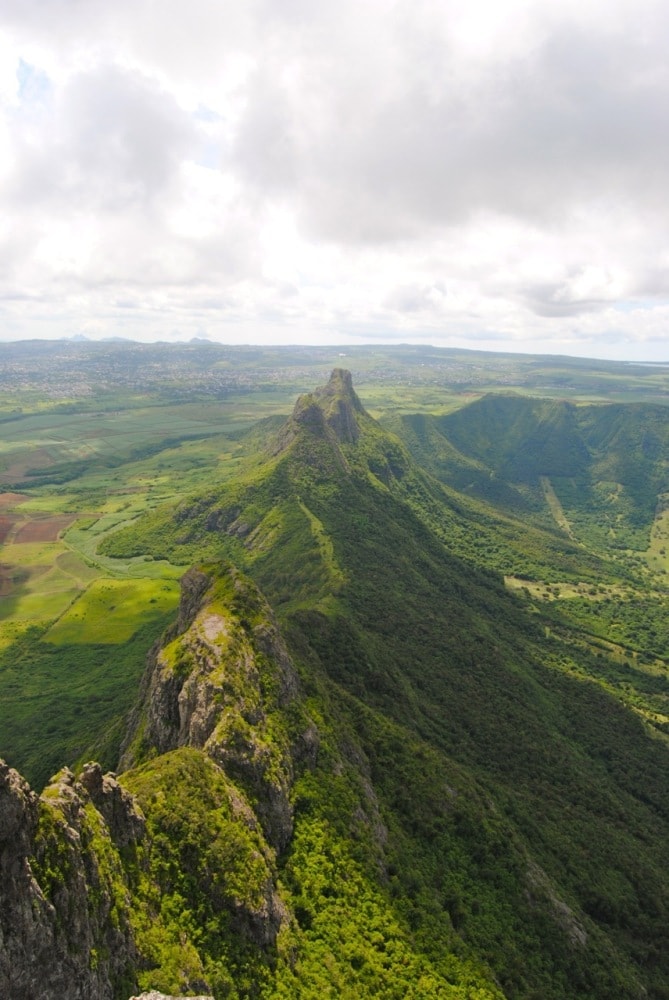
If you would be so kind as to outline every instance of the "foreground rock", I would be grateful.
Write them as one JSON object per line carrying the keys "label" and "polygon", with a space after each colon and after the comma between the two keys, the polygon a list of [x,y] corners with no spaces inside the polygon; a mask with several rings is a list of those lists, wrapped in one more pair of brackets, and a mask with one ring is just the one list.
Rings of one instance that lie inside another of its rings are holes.
{"label": "foreground rock", "polygon": [[134,997],[131,997],[130,1000],[214,1000],[214,997],[204,995],[193,997],[181,997],[169,996],[165,994],[154,991],[150,991]]}
{"label": "foreground rock", "polygon": [[[125,755],[125,767],[136,767],[119,779],[95,763],[85,764],[78,778],[65,767],[38,796],[15,770],[0,761],[0,997],[22,1000],[115,1000],[151,983],[153,970],[169,965],[160,982],[174,994],[144,993],[143,1000],[194,994],[208,1000],[211,990],[235,982],[235,946],[225,947],[229,936],[242,955],[250,950],[261,967],[274,961],[277,937],[290,918],[278,886],[275,854],[289,843],[292,832],[293,747],[279,715],[296,698],[298,678],[269,607],[254,587],[232,569],[208,573],[192,570],[183,578],[179,619],[152,652]],[[184,931],[179,907],[190,905],[206,916],[210,944],[203,948]]]}
{"label": "foreground rock", "polygon": [[57,775],[39,798],[16,772],[0,761],[0,996],[21,1000],[113,1000],[124,983],[132,984],[137,956],[127,918],[129,887],[120,859],[120,847],[132,852],[143,836],[144,820],[130,797],[123,793],[112,774],[102,777],[96,799],[101,809],[115,813],[113,832],[86,789],[67,768]]}

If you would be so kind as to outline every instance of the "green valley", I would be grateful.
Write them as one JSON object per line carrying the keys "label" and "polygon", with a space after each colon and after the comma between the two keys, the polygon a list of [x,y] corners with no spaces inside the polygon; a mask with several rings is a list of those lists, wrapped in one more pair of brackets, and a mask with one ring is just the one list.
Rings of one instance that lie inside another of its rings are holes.
{"label": "green valley", "polygon": [[[30,404],[31,384],[14,391],[5,447],[0,645],[0,754],[44,793],[39,800],[9,767],[0,772],[0,844],[8,859],[1,882],[0,981],[17,1000],[44,1000],[72,982],[83,999],[127,1000],[134,990],[266,1000],[294,997],[596,1000],[669,997],[669,654],[666,519],[669,490],[669,370],[415,348],[241,350],[184,347],[143,373],[121,347],[90,351],[109,393]],[[64,387],[77,352],[57,354]]]}

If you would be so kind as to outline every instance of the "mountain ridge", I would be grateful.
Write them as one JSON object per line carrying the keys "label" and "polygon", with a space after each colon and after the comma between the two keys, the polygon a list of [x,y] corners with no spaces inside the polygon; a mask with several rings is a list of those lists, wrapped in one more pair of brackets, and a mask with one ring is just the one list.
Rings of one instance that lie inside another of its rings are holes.
{"label": "mountain ridge", "polygon": [[[167,531],[170,550],[205,554],[183,579],[180,616],[152,652],[125,748],[120,786],[131,795],[146,824],[131,857],[124,857],[84,781],[66,775],[44,792],[39,807],[50,820],[39,844],[28,838],[14,866],[34,865],[54,906],[62,898],[53,878],[68,830],[62,783],[73,791],[99,840],[89,853],[89,872],[104,870],[119,925],[130,929],[124,967],[116,972],[93,940],[77,966],[81,1000],[119,998],[131,979],[146,988],[268,1000],[329,995],[511,1000],[664,996],[669,992],[667,921],[669,897],[663,854],[669,831],[667,747],[585,671],[590,653],[576,654],[521,601],[505,590],[502,578],[448,549],[461,520],[474,512],[414,465],[406,447],[354,403],[351,380],[337,374],[324,389],[303,396],[266,454],[250,463],[245,479],[207,491],[111,537],[109,548],[138,555]],[[75,943],[64,936],[53,963],[65,977]]]}

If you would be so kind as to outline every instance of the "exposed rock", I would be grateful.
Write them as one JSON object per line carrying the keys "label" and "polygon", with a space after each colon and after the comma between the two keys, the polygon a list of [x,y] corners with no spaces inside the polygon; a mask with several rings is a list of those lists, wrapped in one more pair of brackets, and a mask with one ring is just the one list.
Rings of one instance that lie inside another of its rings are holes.
{"label": "exposed rock", "polygon": [[[19,774],[0,761],[0,996],[21,1000],[112,1000],[122,982],[132,982],[136,955],[129,927],[118,904],[124,902],[128,889],[104,817],[96,810],[86,789],[67,768],[58,774],[39,799]],[[102,802],[118,802],[114,808],[117,842],[130,845],[141,833],[132,804],[116,793],[113,780],[103,778],[97,764],[89,768],[89,782]],[[123,812],[129,825],[124,830]]]}
{"label": "exposed rock", "polygon": [[13,769],[8,766],[4,761],[0,761],[0,853],[9,848],[15,851],[26,850],[31,842],[37,822],[37,809],[38,797],[30,788],[26,781]]}
{"label": "exposed rock", "polygon": [[211,582],[209,576],[197,569],[191,567],[180,580],[181,588],[177,627],[179,633],[184,632],[192,623],[201,606],[203,597]]}
{"label": "exposed rock", "polygon": [[530,860],[528,863],[527,878],[530,888],[528,896],[532,903],[537,897],[547,900],[556,922],[565,932],[573,946],[582,948],[587,945],[588,935],[581,922],[568,904],[558,896],[556,891],[547,875],[539,865]]}
{"label": "exposed rock", "polygon": [[351,372],[344,369],[336,368],[332,373],[329,381],[326,386],[319,388],[314,392],[314,396],[322,408],[327,424],[334,432],[338,441],[344,443],[356,443],[359,437],[360,430],[355,413],[365,413],[364,409],[353,388]]}
{"label": "exposed rock", "polygon": [[[270,844],[280,851],[286,847],[292,832],[292,809],[289,798],[293,780],[293,750],[275,726],[270,735],[270,717],[293,700],[298,693],[298,676],[269,606],[254,585],[231,568],[227,572],[228,597],[223,601],[216,597],[217,585],[215,577],[193,569],[182,579],[183,594],[177,633],[170,630],[163,645],[152,650],[143,684],[143,710],[135,717],[134,751],[125,751],[121,763],[124,769],[138,762],[142,753],[164,753],[184,745],[203,749],[248,794]],[[242,609],[253,608],[251,617]],[[232,583],[233,597],[228,595]]]}
{"label": "exposed rock", "polygon": [[111,772],[103,775],[100,765],[94,761],[85,765],[80,776],[80,781],[96,807],[105,819],[112,839],[118,847],[124,847],[143,838],[146,826],[144,817],[131,794],[118,783],[115,775]]}
{"label": "exposed rock", "polygon": [[346,459],[339,447],[340,444],[355,444],[361,435],[357,415],[364,415],[365,411],[353,388],[351,372],[338,368],[333,370],[328,383],[312,392],[298,397],[291,416],[280,431],[271,450],[275,455],[286,449],[299,435],[301,429],[306,429],[316,437],[328,440],[332,446],[334,454],[342,467],[349,468]]}
{"label": "exposed rock", "polygon": [[192,568],[186,572],[180,581],[181,587],[180,601],[177,619],[153,646],[147,655],[147,665],[141,682],[139,696],[136,706],[129,715],[127,732],[121,747],[119,759],[119,770],[124,771],[133,767],[148,744],[159,753],[166,752],[178,745],[177,735],[179,730],[178,699],[183,679],[174,675],[164,676],[158,666],[158,657],[164,646],[190,627],[202,603],[203,598],[211,579],[199,570]]}
{"label": "exposed rock", "polygon": [[206,996],[202,995],[194,997],[180,997],[171,996],[155,991],[150,991],[134,997],[129,998],[129,1000],[214,1000],[214,998],[210,996]]}
{"label": "exposed rock", "polygon": [[[21,776],[2,760],[0,769],[0,995],[22,1000],[31,998],[40,978],[40,968],[48,963],[53,947],[53,909],[46,901],[34,876],[29,862],[38,821],[38,799]],[[26,956],[32,956],[32,969],[26,960]]]}

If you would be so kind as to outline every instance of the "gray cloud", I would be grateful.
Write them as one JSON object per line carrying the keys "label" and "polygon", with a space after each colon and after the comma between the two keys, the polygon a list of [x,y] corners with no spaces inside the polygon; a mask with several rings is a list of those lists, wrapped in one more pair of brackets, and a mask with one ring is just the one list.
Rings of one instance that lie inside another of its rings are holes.
{"label": "gray cloud", "polygon": [[53,198],[67,199],[69,205],[78,209],[91,206],[114,211],[132,204],[149,202],[164,191],[184,155],[195,142],[195,130],[190,120],[171,97],[150,80],[138,74],[111,66],[98,69],[72,78],[49,118],[44,121],[37,142],[29,132],[21,144],[15,179],[15,195],[32,204]]}
{"label": "gray cloud", "polygon": [[385,297],[384,306],[390,310],[406,314],[414,314],[424,312],[438,312],[447,293],[443,283],[438,282],[430,285],[405,284],[395,288]]}
{"label": "gray cloud", "polygon": [[539,316],[548,317],[572,317],[601,310],[611,303],[604,299],[572,297],[567,285],[563,284],[551,284],[535,285],[527,289],[522,296],[532,312]]}
{"label": "gray cloud", "polygon": [[669,299],[666,170],[669,153],[669,11],[657,0],[509,2],[508,11],[479,0],[371,0],[330,4],[308,2],[165,0],[159,11],[145,0],[6,0],[0,11],[0,54],[14,52],[16,79],[0,68],[0,292],[9,301],[63,300],[62,315],[81,310],[73,328],[107,329],[116,320],[148,331],[188,327],[185,317],[206,308],[208,331],[244,322],[243,335],[295,327],[321,334],[405,339],[443,336],[499,344],[560,335],[594,343],[609,323],[617,342],[654,343]]}
{"label": "gray cloud", "polygon": [[[617,198],[665,211],[665,165],[669,151],[669,75],[664,67],[669,35],[666,18],[654,11],[651,20],[595,31],[568,24],[554,31],[532,50],[488,63],[468,80],[442,68],[454,59],[448,41],[428,24],[419,42],[408,43],[379,29],[387,48],[379,55],[371,38],[366,52],[355,47],[350,59],[342,52],[340,61],[303,53],[303,30],[289,37],[280,58],[293,58],[301,71],[301,87],[281,83],[281,67],[271,59],[262,72],[263,84],[249,89],[247,109],[238,134],[237,163],[248,181],[272,192],[276,184],[299,202],[304,223],[316,234],[339,241],[370,242],[404,238],[428,227],[457,225],[484,210],[546,223],[562,219],[572,206],[594,199]],[[422,61],[413,65],[410,58],[417,51]]]}

